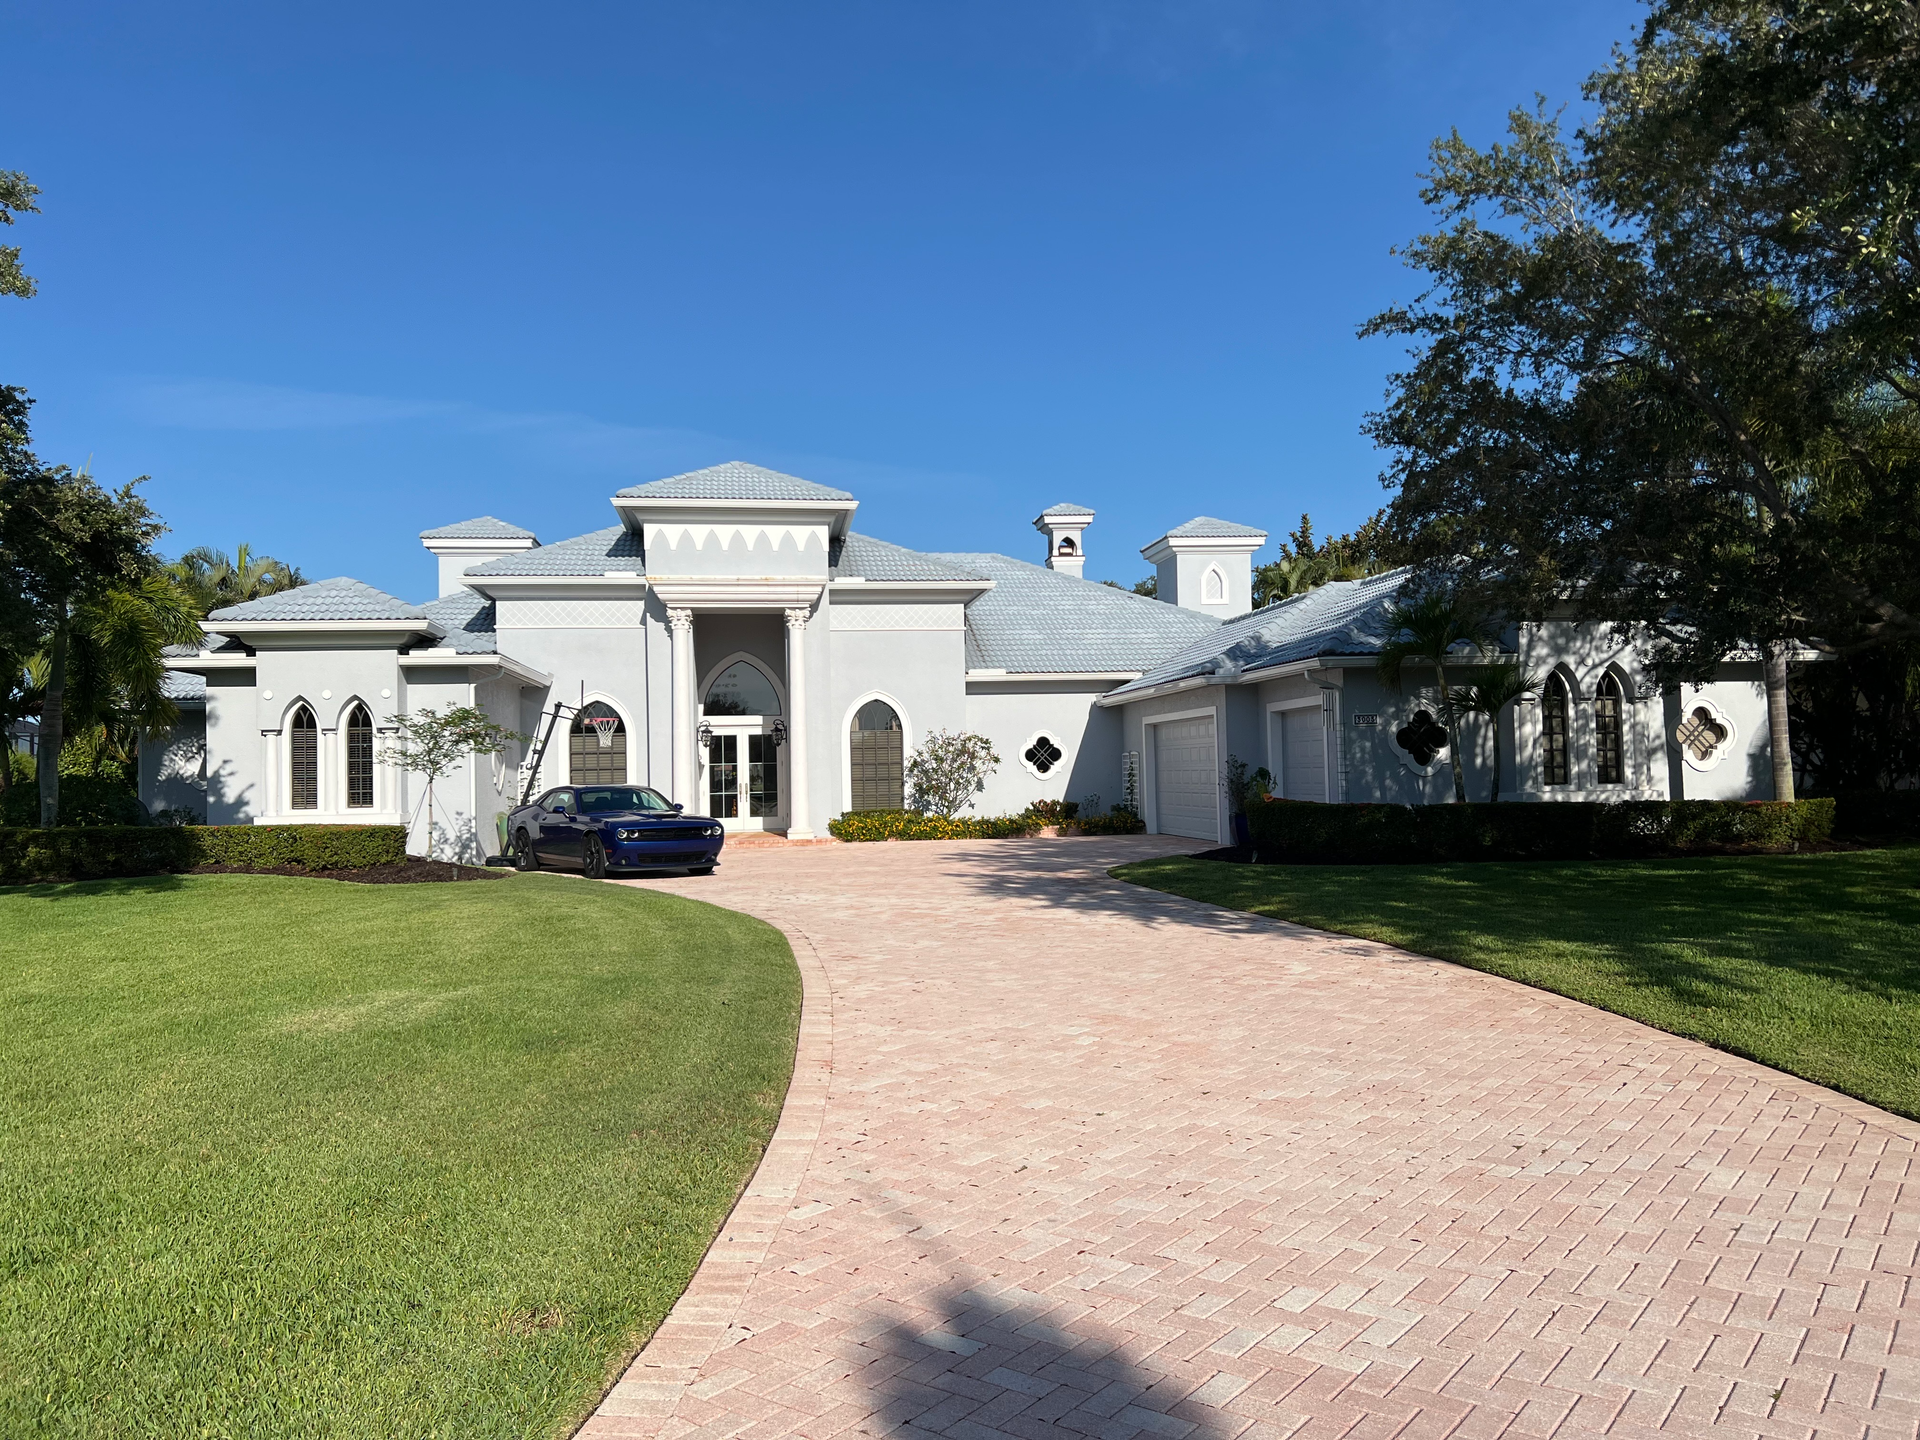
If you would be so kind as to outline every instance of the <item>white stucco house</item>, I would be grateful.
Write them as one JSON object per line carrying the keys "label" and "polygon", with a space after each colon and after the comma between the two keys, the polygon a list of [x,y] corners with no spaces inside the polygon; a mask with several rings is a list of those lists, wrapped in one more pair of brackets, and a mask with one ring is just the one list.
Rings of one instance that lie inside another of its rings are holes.
{"label": "white stucco house", "polygon": [[[1093,510],[1058,504],[1035,519],[1046,549],[1039,565],[995,553],[917,552],[854,531],[854,495],[752,465],[732,462],[618,491],[609,528],[543,545],[532,530],[484,516],[423,533],[437,569],[437,597],[417,605],[342,576],[214,613],[202,647],[169,655],[180,726],[140,756],[143,800],[202,812],[210,823],[409,823],[422,850],[421,781],[381,761],[395,713],[471,704],[529,741],[467,765],[436,788],[437,852],[478,858],[499,850],[494,820],[526,792],[572,781],[645,783],[735,829],[812,837],[845,810],[899,807],[904,758],[935,729],[985,734],[1003,759],[975,810],[1009,814],[1043,798],[1135,804],[1150,830],[1217,840],[1229,833],[1220,769],[1231,755],[1271,771],[1285,795],[1306,800],[1442,801],[1452,795],[1445,753],[1434,746],[1435,692],[1413,676],[1401,693],[1383,690],[1372,671],[1384,613],[1405,574],[1334,584],[1253,612],[1252,563],[1266,533],[1204,516],[1172,529],[1140,550],[1158,572],[1159,600],[1081,578]],[[1544,696],[1505,719],[1503,799],[1677,796],[1771,798],[1759,664],[1730,663],[1710,686],[1673,695],[1651,690],[1633,655],[1595,627],[1549,622],[1510,627],[1505,644],[1551,678]],[[1492,738],[1469,727],[1463,741],[1472,799],[1486,796]],[[534,774],[535,743],[557,703],[563,717]]]}

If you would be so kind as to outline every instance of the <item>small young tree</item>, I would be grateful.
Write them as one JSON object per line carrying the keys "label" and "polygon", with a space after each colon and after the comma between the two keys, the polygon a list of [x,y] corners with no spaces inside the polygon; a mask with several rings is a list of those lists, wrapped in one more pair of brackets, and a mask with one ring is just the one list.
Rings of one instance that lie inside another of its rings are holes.
{"label": "small young tree", "polygon": [[410,715],[404,712],[389,717],[397,732],[395,740],[382,749],[381,760],[427,778],[427,854],[430,859],[434,850],[433,807],[435,783],[472,754],[496,754],[526,737],[495,724],[483,711],[471,706],[456,706],[441,712],[427,706]]}
{"label": "small young tree", "polygon": [[1537,693],[1542,683],[1537,673],[1515,662],[1490,666],[1474,681],[1454,688],[1449,702],[1456,715],[1479,714],[1488,717],[1492,735],[1493,763],[1489,803],[1499,800],[1501,760],[1500,717],[1506,708],[1522,698]]}
{"label": "small young tree", "polygon": [[969,732],[948,732],[934,731],[917,747],[906,764],[909,808],[947,818],[970,805],[1001,761],[988,738]]}

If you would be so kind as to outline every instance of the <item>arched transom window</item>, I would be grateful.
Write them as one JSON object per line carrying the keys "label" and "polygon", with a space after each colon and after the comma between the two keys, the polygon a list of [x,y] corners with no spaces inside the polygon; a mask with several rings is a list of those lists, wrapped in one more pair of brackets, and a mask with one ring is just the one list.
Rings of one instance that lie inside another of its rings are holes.
{"label": "arched transom window", "polygon": [[318,809],[318,731],[314,715],[308,706],[301,704],[295,710],[290,723],[290,808],[297,810]]}
{"label": "arched transom window", "polygon": [[1563,676],[1555,674],[1549,677],[1542,696],[1541,764],[1544,784],[1550,786],[1562,786],[1570,783],[1569,736],[1570,698],[1566,682]]}
{"label": "arched transom window", "polygon": [[569,739],[569,777],[573,784],[625,784],[627,780],[627,733],[618,712],[603,702],[595,701],[582,708],[574,718]]}
{"label": "arched transom window", "polygon": [[374,803],[374,735],[371,717],[363,704],[355,704],[349,714],[344,727],[346,738],[347,807],[352,808],[371,808]]}
{"label": "arched transom window", "polygon": [[873,699],[862,705],[854,716],[849,737],[851,808],[855,810],[896,810],[904,808],[904,732],[896,711],[883,700]]}
{"label": "arched transom window", "polygon": [[765,672],[748,660],[739,660],[727,666],[712,682],[703,701],[703,714],[712,717],[745,716],[779,716],[782,712],[777,692]]}
{"label": "arched transom window", "polygon": [[1600,785],[1615,785],[1624,783],[1623,708],[1623,691],[1618,679],[1612,672],[1603,677],[1594,701],[1596,779]]}

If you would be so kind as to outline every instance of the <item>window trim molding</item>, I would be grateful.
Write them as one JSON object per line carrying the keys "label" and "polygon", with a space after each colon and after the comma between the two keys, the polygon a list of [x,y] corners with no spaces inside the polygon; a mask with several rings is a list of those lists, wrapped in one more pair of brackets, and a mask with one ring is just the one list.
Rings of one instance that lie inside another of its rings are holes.
{"label": "window trim molding", "polygon": [[[1210,563],[1202,574],[1200,600],[1201,604],[1225,606],[1231,603],[1230,587],[1224,572],[1217,563]],[[1210,582],[1217,582],[1219,589],[1218,599],[1209,596]]]}
{"label": "window trim molding", "polygon": [[854,720],[860,708],[872,700],[882,700],[891,707],[901,724],[903,766],[915,749],[912,723],[908,709],[892,693],[875,689],[860,694],[845,708],[838,732],[837,747],[840,764],[840,814],[846,814],[852,811],[851,780],[851,733]]}
{"label": "window trim molding", "polygon": [[1727,731],[1727,738],[1707,760],[1697,760],[1686,745],[1678,738],[1678,725],[1669,737],[1679,751],[1684,764],[1695,773],[1706,774],[1718,768],[1737,748],[1741,739],[1741,731],[1733,719],[1725,713],[1724,709],[1703,691],[1690,699],[1683,696],[1681,700],[1681,724],[1685,723],[1696,710],[1705,709],[1713,721]]}
{"label": "window trim molding", "polygon": [[[1024,770],[1042,783],[1051,783],[1062,778],[1062,772],[1071,768],[1074,752],[1054,727],[1043,726],[1032,733],[1020,746],[1016,757]],[[1047,771],[1040,771],[1026,759],[1026,753],[1043,737],[1061,751],[1061,758]]]}

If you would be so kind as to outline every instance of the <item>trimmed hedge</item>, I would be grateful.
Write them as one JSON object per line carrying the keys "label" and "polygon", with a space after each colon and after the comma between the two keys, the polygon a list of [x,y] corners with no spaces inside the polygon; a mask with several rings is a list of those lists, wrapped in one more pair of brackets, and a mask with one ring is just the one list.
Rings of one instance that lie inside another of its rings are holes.
{"label": "trimmed hedge", "polygon": [[843,841],[926,840],[972,838],[1009,838],[1031,834],[1042,823],[1027,815],[1008,817],[981,817],[959,816],[949,818],[909,811],[852,811],[830,820],[828,826],[830,834]]}
{"label": "trimmed hedge", "polygon": [[396,825],[354,826],[289,825],[271,826],[234,825],[211,827],[134,826],[61,827],[49,830],[19,827],[0,828],[0,884],[121,877],[184,871],[205,863],[264,869],[288,866],[317,870],[354,869],[405,861],[405,829]]}
{"label": "trimmed hedge", "polygon": [[1920,790],[1887,792],[1873,791],[1844,792],[1836,797],[1835,831],[1844,835],[1877,836],[1920,836]]}
{"label": "trimmed hedge", "polygon": [[1558,802],[1460,805],[1327,804],[1272,799],[1247,806],[1251,850],[1269,863],[1403,863],[1528,859],[1572,859],[1689,853],[1730,848],[1786,849],[1827,840],[1833,832],[1835,807],[1831,798],[1783,802],[1690,801]]}
{"label": "trimmed hedge", "polygon": [[1106,815],[1079,817],[1071,823],[1078,833],[1085,835],[1113,835],[1143,833],[1145,829],[1144,822],[1140,817],[1124,809],[1117,808]]}

